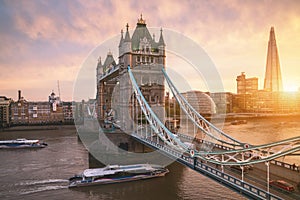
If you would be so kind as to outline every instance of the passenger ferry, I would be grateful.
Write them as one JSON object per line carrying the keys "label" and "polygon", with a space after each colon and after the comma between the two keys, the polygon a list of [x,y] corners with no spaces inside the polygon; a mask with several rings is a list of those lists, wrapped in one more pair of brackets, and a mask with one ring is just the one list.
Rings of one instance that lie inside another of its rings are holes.
{"label": "passenger ferry", "polygon": [[95,185],[107,184],[124,182],[131,181],[146,179],[163,176],[170,171],[169,170],[159,165],[147,164],[136,164],[132,165],[109,165],[103,168],[88,169],[84,170],[82,174],[73,176],[69,180],[69,188],[75,187]]}
{"label": "passenger ferry", "polygon": [[40,143],[40,141],[38,140],[28,140],[24,138],[20,139],[12,140],[6,140],[0,141],[0,148],[42,148],[47,146],[47,144],[45,143]]}

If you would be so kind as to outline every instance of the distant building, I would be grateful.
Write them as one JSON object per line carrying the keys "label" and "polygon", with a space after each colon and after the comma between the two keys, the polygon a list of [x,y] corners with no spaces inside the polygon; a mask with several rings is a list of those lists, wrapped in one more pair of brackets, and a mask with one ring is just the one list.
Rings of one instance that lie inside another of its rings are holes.
{"label": "distant building", "polygon": [[64,123],[69,124],[73,124],[74,122],[74,116],[76,108],[76,106],[75,102],[62,102],[63,112]]}
{"label": "distant building", "polygon": [[49,100],[47,101],[51,104],[50,105],[52,112],[56,112],[58,108],[59,110],[61,107],[61,101],[59,96],[55,96],[55,94],[52,90],[52,92],[48,98]]}
{"label": "distant building", "polygon": [[0,129],[2,129],[4,125],[3,122],[3,108],[4,107],[0,106]]}
{"label": "distant building", "polygon": [[237,82],[237,94],[252,94],[258,91],[258,78],[255,77],[251,78],[246,78],[246,76],[244,72],[242,72],[241,75],[237,76],[236,80]]}
{"label": "distant building", "polygon": [[259,90],[257,94],[253,95],[255,99],[254,103],[253,111],[257,112],[270,113],[286,113],[284,114],[291,113],[300,112],[300,92],[272,92],[263,90]]}
{"label": "distant building", "polygon": [[52,120],[50,116],[51,111],[51,107],[49,103],[50,102],[28,102],[28,106],[29,120],[28,124],[32,124],[30,125],[37,124],[47,124],[52,122]]}
{"label": "distant building", "polygon": [[28,102],[21,96],[21,92],[19,89],[18,94],[18,100],[11,103],[11,111],[12,115],[11,120],[11,125],[25,125],[29,123],[29,114],[28,110],[29,110],[28,106]]}
{"label": "distant building", "polygon": [[[216,107],[214,102],[212,98],[207,94],[203,92],[199,91],[187,91],[189,92],[181,93],[182,95],[195,110],[203,116],[206,117],[210,117],[211,115],[216,113]],[[189,118],[182,109],[180,112],[180,132],[186,133],[192,135],[195,129],[194,125]]]}
{"label": "distant building", "polygon": [[278,49],[277,48],[275,36],[274,27],[271,27],[268,45],[267,59],[265,76],[264,83],[264,90],[267,91],[274,92],[278,92],[283,90],[282,81],[281,71],[280,66]]}
{"label": "distant building", "polygon": [[274,28],[271,27],[269,40],[268,44],[268,48],[266,68],[264,83],[264,90],[258,90],[258,78],[246,78],[245,74],[243,73],[237,77],[237,95],[234,96],[233,101],[233,112],[244,112],[283,113],[287,113],[300,112],[300,92],[286,92],[282,91],[282,79],[278,53],[275,36]]}
{"label": "distant building", "polygon": [[7,98],[6,96],[0,96],[0,127],[5,127],[9,126],[10,122],[11,115],[10,108],[11,100],[12,102],[11,98]]}
{"label": "distant building", "polygon": [[237,76],[236,80],[237,82],[237,96],[236,94],[233,100],[233,102],[234,106],[232,111],[235,112],[246,112],[250,110],[253,111],[255,102],[254,104],[255,99],[254,95],[258,92],[258,78],[254,77],[250,78],[246,78],[246,76],[244,72],[242,72],[241,75]]}
{"label": "distant building", "polygon": [[181,93],[182,95],[196,111],[205,116],[206,115],[210,116],[211,115],[216,113],[216,107],[214,102],[212,98],[207,94],[203,92],[199,91],[187,91],[189,92]]}
{"label": "distant building", "polygon": [[18,91],[18,100],[11,103],[11,125],[29,125],[52,124],[59,124],[65,122],[62,104],[58,96],[57,98],[53,92],[52,92],[50,96],[48,101],[40,101],[36,102],[30,101],[25,100],[25,98],[21,96],[21,91]]}
{"label": "distant building", "polygon": [[229,113],[233,112],[233,98],[234,94],[229,92],[219,92],[215,93],[208,93],[208,94],[213,100],[215,104],[216,108],[216,113],[218,114],[222,114]]}

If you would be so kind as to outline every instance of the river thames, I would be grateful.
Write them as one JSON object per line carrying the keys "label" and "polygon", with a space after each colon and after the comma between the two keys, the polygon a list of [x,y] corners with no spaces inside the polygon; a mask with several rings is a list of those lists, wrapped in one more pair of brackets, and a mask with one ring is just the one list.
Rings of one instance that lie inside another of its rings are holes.
{"label": "river thames", "polygon": [[[50,146],[42,149],[0,149],[1,166],[0,183],[0,199],[62,199],[66,200],[71,199],[98,199],[102,200],[111,199],[133,200],[138,199],[153,199],[157,200],[172,199],[245,199],[243,196],[195,172],[188,168],[176,163],[166,166],[171,171],[165,177],[126,183],[90,187],[75,189],[68,189],[68,178],[81,171],[89,167],[89,157],[87,151],[77,136],[76,129],[70,126],[66,126],[52,130],[46,130],[8,131],[0,132],[0,139],[15,139],[13,138],[41,139]],[[299,136],[300,130],[300,119],[297,117],[280,117],[270,119],[266,118],[258,119],[249,119],[247,124],[238,125],[234,126],[227,122],[224,127],[224,131],[242,141],[246,141],[252,144],[260,144],[272,142],[292,137]],[[284,161],[288,161],[293,163],[300,164],[299,156],[290,158],[286,157]]]}

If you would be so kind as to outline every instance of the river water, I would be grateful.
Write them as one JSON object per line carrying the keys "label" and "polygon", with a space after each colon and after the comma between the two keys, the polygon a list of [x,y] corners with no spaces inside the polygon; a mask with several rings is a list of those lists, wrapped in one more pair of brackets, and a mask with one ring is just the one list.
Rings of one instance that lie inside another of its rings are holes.
{"label": "river water", "polygon": [[[64,127],[53,130],[10,131],[0,132],[0,139],[26,138],[31,139],[41,139],[50,146],[42,149],[0,149],[1,170],[0,177],[0,199],[22,199],[26,200],[45,199],[62,199],[66,200],[71,199],[97,199],[102,200],[111,199],[115,200],[120,199],[128,200],[151,199],[159,200],[188,199],[192,200],[197,199],[245,199],[243,196],[187,168],[175,162],[167,167],[171,171],[165,177],[126,183],[98,186],[75,189],[68,189],[67,185],[68,183],[67,179],[77,173],[89,167],[89,158],[88,153],[81,142],[77,139],[76,129],[71,127]],[[243,141],[247,140],[250,143],[255,144],[271,142],[290,137],[299,136],[300,130],[300,122],[298,118],[280,118],[275,120],[256,119],[248,120],[247,124],[235,126],[225,123],[224,130],[231,132],[233,136]],[[291,162],[298,162],[298,158],[292,158]]]}

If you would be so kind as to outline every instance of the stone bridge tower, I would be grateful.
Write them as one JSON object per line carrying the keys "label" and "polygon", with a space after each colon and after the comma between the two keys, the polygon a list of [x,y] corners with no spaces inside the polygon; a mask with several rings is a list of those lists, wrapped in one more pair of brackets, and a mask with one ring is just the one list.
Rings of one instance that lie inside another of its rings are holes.
{"label": "stone bridge tower", "polygon": [[[164,77],[161,69],[165,67],[165,61],[166,57],[165,50],[165,44],[161,28],[158,41],[155,41],[155,35],[151,36],[146,24],[146,22],[141,16],[138,20],[136,27],[131,38],[129,31],[129,24],[126,25],[126,32],[121,31],[121,36],[119,44],[119,51],[118,64],[112,68],[118,70],[112,70],[111,74],[103,73],[97,82],[98,88],[97,96],[100,110],[103,109],[100,113],[100,118],[105,118],[104,114],[110,111],[107,109],[112,109],[116,119],[123,130],[129,131],[133,129],[141,120],[145,120],[142,116],[137,102],[133,93],[127,70],[127,66],[130,66],[138,84],[148,102],[153,110],[163,122],[165,113],[164,106],[164,98],[165,94],[164,81]],[[114,90],[110,89],[110,94],[106,94],[109,81],[113,83],[109,85],[114,85]],[[108,106],[103,104],[110,104]]]}

